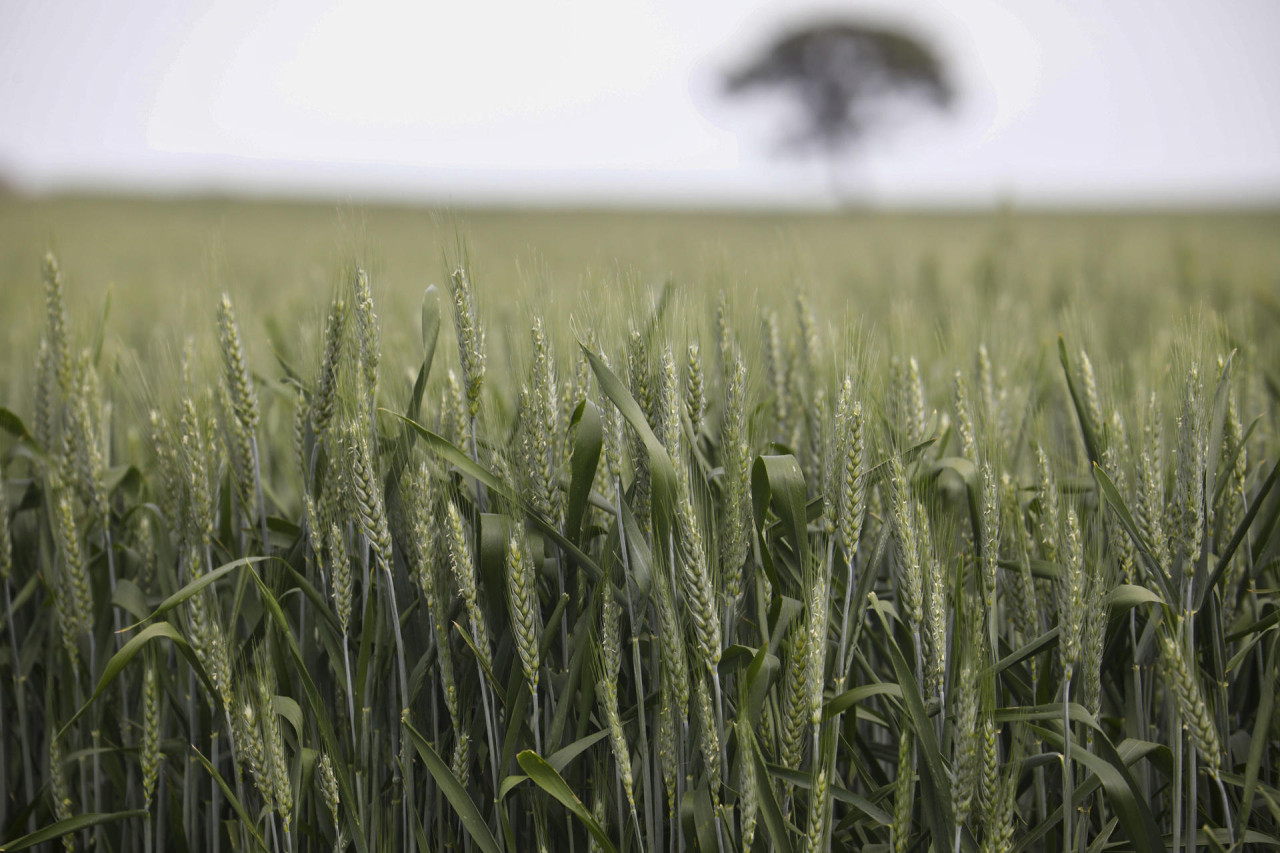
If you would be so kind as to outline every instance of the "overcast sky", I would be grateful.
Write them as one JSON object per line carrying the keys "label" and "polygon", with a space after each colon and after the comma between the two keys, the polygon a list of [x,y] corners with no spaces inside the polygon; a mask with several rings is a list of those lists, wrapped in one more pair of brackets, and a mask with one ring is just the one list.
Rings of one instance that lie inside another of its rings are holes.
{"label": "overcast sky", "polygon": [[119,188],[315,193],[352,197],[396,196],[434,201],[608,201],[806,204],[829,197],[821,163],[778,161],[772,144],[785,111],[779,102],[729,103],[718,96],[719,78],[788,24],[839,13],[905,23],[935,42],[951,68],[961,99],[951,117],[909,122],[871,143],[844,176],[863,196],[889,203],[1091,202],[1280,202],[1280,0],[905,0],[814,5],[784,0],[417,0],[190,1],[0,0],[0,175],[26,189],[47,190],[89,185]]}

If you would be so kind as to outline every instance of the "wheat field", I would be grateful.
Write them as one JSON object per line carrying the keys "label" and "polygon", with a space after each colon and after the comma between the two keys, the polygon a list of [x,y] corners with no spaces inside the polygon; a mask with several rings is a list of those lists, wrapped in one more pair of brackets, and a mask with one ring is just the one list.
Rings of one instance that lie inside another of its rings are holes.
{"label": "wheat field", "polygon": [[654,214],[335,212],[299,206],[84,200],[0,202],[0,304],[10,348],[0,379],[0,560],[4,597],[0,661],[0,849],[359,851],[1113,851],[1269,849],[1280,845],[1280,596],[1277,272],[1275,216],[710,216]]}

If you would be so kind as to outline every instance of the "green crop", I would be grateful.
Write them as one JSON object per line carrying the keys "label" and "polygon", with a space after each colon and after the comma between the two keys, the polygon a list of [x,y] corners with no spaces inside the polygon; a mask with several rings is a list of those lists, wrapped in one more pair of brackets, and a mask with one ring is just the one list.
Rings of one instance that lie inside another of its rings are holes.
{"label": "green crop", "polygon": [[420,323],[375,306],[376,280],[356,268],[271,361],[233,299],[212,300],[177,369],[132,369],[125,344],[104,347],[80,334],[86,314],[51,255],[44,264],[45,324],[29,342],[30,373],[9,367],[15,407],[0,411],[0,549],[5,614],[0,639],[0,849],[219,850],[938,850],[1238,849],[1280,844],[1278,440],[1274,318],[1230,312],[1239,329],[1202,311],[1133,343],[1099,337],[1110,303],[1081,294],[1066,314],[1028,314],[987,293],[945,297],[963,312],[921,330],[903,304],[886,316],[818,320],[834,289],[753,305],[741,288],[712,299],[678,285],[569,313],[534,298],[527,322],[491,325],[483,277],[451,265],[421,297]]}

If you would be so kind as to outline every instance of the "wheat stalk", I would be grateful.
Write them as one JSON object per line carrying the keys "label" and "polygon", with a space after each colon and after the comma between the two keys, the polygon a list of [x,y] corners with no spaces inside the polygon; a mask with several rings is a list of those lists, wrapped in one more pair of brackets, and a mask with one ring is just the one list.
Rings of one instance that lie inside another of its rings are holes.
{"label": "wheat stalk", "polygon": [[219,306],[218,317],[220,339],[224,365],[225,390],[228,395],[232,429],[239,447],[242,470],[249,469],[259,511],[261,543],[263,548],[268,547],[267,510],[262,486],[261,467],[256,432],[259,420],[258,400],[247,366],[235,314],[228,295],[223,292]]}
{"label": "wheat stalk", "polygon": [[905,853],[908,849],[911,830],[915,783],[914,754],[914,743],[911,730],[904,727],[900,733],[898,743],[898,756],[894,803],[893,819],[890,831],[893,853]]}
{"label": "wheat stalk", "polygon": [[533,731],[536,751],[541,752],[541,741],[538,693],[540,663],[539,656],[539,643],[542,632],[541,615],[536,586],[537,582],[534,561],[522,531],[516,530],[508,540],[506,559],[509,572],[508,605],[514,630],[515,643],[532,701],[531,727]]}

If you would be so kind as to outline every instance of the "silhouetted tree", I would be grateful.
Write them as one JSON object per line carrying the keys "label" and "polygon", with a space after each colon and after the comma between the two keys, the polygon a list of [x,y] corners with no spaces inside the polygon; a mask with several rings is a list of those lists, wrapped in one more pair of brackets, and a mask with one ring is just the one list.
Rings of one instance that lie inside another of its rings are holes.
{"label": "silhouetted tree", "polygon": [[929,45],[908,32],[855,22],[833,21],[807,26],[784,34],[761,55],[724,78],[725,91],[732,97],[772,88],[786,93],[798,102],[802,115],[801,124],[785,134],[783,150],[804,153],[816,150],[827,159],[833,190],[838,192],[837,169],[843,155],[884,123],[892,107],[912,101],[940,111],[950,106],[954,94],[941,60]]}

